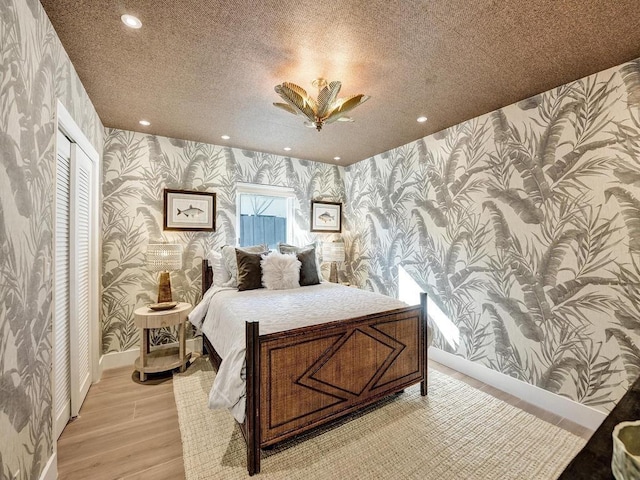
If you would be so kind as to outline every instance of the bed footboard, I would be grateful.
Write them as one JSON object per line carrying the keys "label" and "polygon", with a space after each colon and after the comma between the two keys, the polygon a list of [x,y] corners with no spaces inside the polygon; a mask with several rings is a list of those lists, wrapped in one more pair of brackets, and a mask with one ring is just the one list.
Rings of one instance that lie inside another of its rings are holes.
{"label": "bed footboard", "polygon": [[260,399],[261,395],[260,388],[259,373],[261,369],[259,343],[260,339],[259,334],[259,322],[246,322],[246,402],[245,427],[244,434],[247,445],[247,468],[250,476],[260,471],[261,424],[260,423]]}
{"label": "bed footboard", "polygon": [[248,470],[251,475],[260,471],[260,449],[269,446],[336,419],[416,383],[421,383],[421,395],[427,395],[427,357],[426,294],[421,295],[421,305],[352,319],[259,336],[258,323],[247,323],[247,410],[246,429]]}

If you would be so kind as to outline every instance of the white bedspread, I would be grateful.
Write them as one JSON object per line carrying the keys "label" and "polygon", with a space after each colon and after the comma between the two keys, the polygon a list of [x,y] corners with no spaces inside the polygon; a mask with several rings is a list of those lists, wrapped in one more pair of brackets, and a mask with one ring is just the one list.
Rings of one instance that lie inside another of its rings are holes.
{"label": "white bedspread", "polygon": [[404,307],[405,303],[390,297],[336,284],[324,282],[320,284],[288,290],[276,290],[260,289],[240,292],[235,289],[220,287],[212,287],[206,292],[202,301],[189,315],[189,321],[204,333],[223,360],[217,373],[209,398],[209,408],[230,408],[235,419],[243,423],[245,412],[245,384],[243,371],[245,362],[245,321],[260,321],[260,335],[311,325],[356,317]]}

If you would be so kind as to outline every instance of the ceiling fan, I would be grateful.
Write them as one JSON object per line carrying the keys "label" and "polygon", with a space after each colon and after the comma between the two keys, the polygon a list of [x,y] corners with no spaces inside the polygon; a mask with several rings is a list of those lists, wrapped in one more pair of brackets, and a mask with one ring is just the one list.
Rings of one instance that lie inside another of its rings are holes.
{"label": "ceiling fan", "polygon": [[370,98],[369,96],[360,94],[338,99],[337,97],[341,88],[341,81],[333,81],[329,83],[323,77],[313,80],[312,85],[318,89],[317,100],[310,97],[304,89],[293,83],[286,82],[276,86],[275,91],[288,103],[273,103],[273,105],[295,115],[301,115],[307,118],[306,126],[320,131],[324,124],[329,124],[336,121],[353,122],[352,118],[344,115]]}

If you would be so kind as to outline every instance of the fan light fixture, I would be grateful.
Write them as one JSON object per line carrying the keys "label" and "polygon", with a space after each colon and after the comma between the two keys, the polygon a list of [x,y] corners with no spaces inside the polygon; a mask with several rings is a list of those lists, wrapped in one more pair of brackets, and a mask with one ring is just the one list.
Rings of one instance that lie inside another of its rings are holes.
{"label": "fan light fixture", "polygon": [[295,115],[302,115],[309,120],[304,124],[311,128],[316,128],[319,132],[324,125],[338,121],[350,122],[354,120],[345,116],[345,114],[371,97],[361,94],[339,99],[337,97],[341,88],[341,82],[333,81],[329,83],[323,78],[319,78],[312,82],[313,86],[318,88],[317,100],[310,97],[304,89],[295,84],[286,82],[276,86],[275,91],[288,103],[274,103],[275,106]]}

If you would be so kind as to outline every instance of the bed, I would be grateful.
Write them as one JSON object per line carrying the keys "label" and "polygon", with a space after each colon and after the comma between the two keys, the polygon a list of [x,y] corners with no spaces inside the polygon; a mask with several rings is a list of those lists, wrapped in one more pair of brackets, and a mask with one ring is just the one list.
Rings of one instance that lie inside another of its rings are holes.
{"label": "bed", "polygon": [[[331,307],[326,308],[328,321],[281,330],[275,329],[266,318],[270,312],[265,312],[262,333],[260,327],[261,315],[251,306],[259,295],[268,296],[274,293],[233,292],[216,290],[218,308],[235,304],[235,312],[244,304],[252,318],[239,327],[244,335],[242,355],[244,400],[237,404],[234,416],[239,423],[247,445],[247,468],[250,475],[260,472],[261,450],[311,429],[335,420],[387,396],[420,382],[422,395],[427,395],[427,329],[426,294],[421,294],[420,305],[407,307],[393,304],[393,308],[332,321]],[[349,287],[322,283],[317,286],[294,289],[304,295],[339,295],[333,298],[363,297],[366,302],[374,294]],[[205,351],[220,374],[223,359],[214,346],[221,343],[214,330],[204,327],[202,331]],[[203,298],[211,296],[212,272],[207,260],[202,260]],[[300,312],[294,304],[292,312]],[[242,293],[245,297],[234,298]],[[285,315],[294,317],[295,313]]]}

